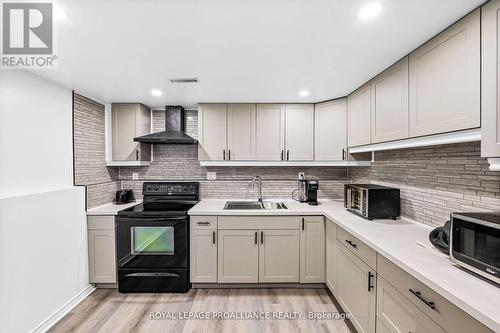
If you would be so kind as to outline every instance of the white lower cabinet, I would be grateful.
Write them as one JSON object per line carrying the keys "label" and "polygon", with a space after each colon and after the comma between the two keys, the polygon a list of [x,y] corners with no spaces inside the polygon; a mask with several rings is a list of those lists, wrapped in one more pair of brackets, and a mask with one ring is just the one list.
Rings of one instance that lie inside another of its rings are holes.
{"label": "white lower cabinet", "polygon": [[218,283],[257,283],[259,276],[259,257],[258,234],[258,230],[218,230]]}
{"label": "white lower cabinet", "polygon": [[382,277],[378,276],[377,285],[377,318],[389,332],[416,332],[439,333],[446,332],[404,296],[386,281]]}
{"label": "white lower cabinet", "polygon": [[336,294],[336,272],[335,265],[337,237],[337,227],[335,223],[327,219],[325,223],[325,266],[326,276],[325,281],[327,286],[333,294]]}
{"label": "white lower cabinet", "polygon": [[336,297],[344,311],[350,314],[351,321],[358,331],[364,333],[375,332],[376,306],[376,272],[355,255],[342,244],[338,241],[336,251],[336,292]]}
{"label": "white lower cabinet", "polygon": [[196,283],[217,283],[217,229],[202,229],[200,230],[191,230],[190,255],[190,281]]}
{"label": "white lower cabinet", "polygon": [[324,216],[315,216],[313,217],[304,217],[301,222],[300,251],[300,283],[325,283],[325,231]]}
{"label": "white lower cabinet", "polygon": [[88,227],[88,244],[89,266],[89,283],[117,283],[116,272],[115,234],[114,220],[115,216],[89,216],[87,221]]}
{"label": "white lower cabinet", "polygon": [[259,259],[259,282],[269,283],[276,282],[299,282],[299,230],[260,230]]}

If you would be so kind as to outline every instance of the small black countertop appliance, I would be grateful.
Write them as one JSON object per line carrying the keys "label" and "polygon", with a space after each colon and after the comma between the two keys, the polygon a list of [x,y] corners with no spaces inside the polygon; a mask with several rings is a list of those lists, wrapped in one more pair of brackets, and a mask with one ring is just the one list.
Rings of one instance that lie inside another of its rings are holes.
{"label": "small black countertop appliance", "polygon": [[319,184],[317,180],[307,180],[306,183],[306,199],[308,204],[314,206],[319,204],[317,200],[317,192],[319,188]]}
{"label": "small black countertop appliance", "polygon": [[127,189],[125,190],[120,190],[116,191],[114,203],[118,205],[123,204],[125,204],[136,201],[132,190],[131,189]]}
{"label": "small black countertop appliance", "polygon": [[345,184],[344,189],[344,205],[346,209],[352,212],[370,220],[375,219],[384,219],[388,218],[397,219],[400,215],[400,189],[373,184]]}
{"label": "small black countertop appliance", "polygon": [[185,292],[190,288],[189,277],[189,221],[188,210],[199,202],[199,182],[144,182],[143,187],[143,203],[119,212],[116,222],[118,288],[120,293],[136,293]]}

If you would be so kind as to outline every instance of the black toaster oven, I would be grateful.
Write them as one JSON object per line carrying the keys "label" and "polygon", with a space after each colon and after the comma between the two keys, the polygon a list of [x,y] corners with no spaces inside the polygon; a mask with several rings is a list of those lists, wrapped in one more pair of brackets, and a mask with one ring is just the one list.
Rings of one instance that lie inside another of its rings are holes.
{"label": "black toaster oven", "polygon": [[397,219],[400,215],[400,189],[373,184],[346,184],[344,188],[344,205],[346,209],[361,216],[370,220],[375,219],[383,219],[388,218]]}

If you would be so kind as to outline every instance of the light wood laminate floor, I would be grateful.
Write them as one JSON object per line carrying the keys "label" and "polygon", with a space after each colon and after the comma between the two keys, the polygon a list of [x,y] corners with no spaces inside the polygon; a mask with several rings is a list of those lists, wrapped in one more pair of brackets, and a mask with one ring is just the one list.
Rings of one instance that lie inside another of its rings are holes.
{"label": "light wood laminate floor", "polygon": [[178,316],[178,312],[189,312],[193,313],[230,311],[234,313],[239,312],[257,312],[282,313],[301,312],[303,316],[308,316],[309,312],[322,313],[333,313],[338,311],[324,289],[273,289],[192,289],[186,294],[121,294],[115,289],[98,289],[76,307],[48,332],[172,332],[227,332],[231,333],[250,332],[302,332],[306,333],[319,332],[347,333],[351,331],[344,320],[332,319],[263,319],[259,320],[247,319],[150,319],[151,313],[166,313]]}

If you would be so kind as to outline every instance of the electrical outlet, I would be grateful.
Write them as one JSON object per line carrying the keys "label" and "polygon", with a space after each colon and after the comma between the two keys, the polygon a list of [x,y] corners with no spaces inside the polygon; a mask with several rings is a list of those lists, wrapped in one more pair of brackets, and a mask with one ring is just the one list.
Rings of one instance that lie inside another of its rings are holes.
{"label": "electrical outlet", "polygon": [[305,172],[298,172],[298,179],[300,180],[301,179],[305,179]]}
{"label": "electrical outlet", "polygon": [[216,172],[207,172],[207,180],[215,180],[217,179]]}
{"label": "electrical outlet", "polygon": [[132,175],[132,180],[138,180],[139,178],[139,174],[137,172],[133,172]]}

